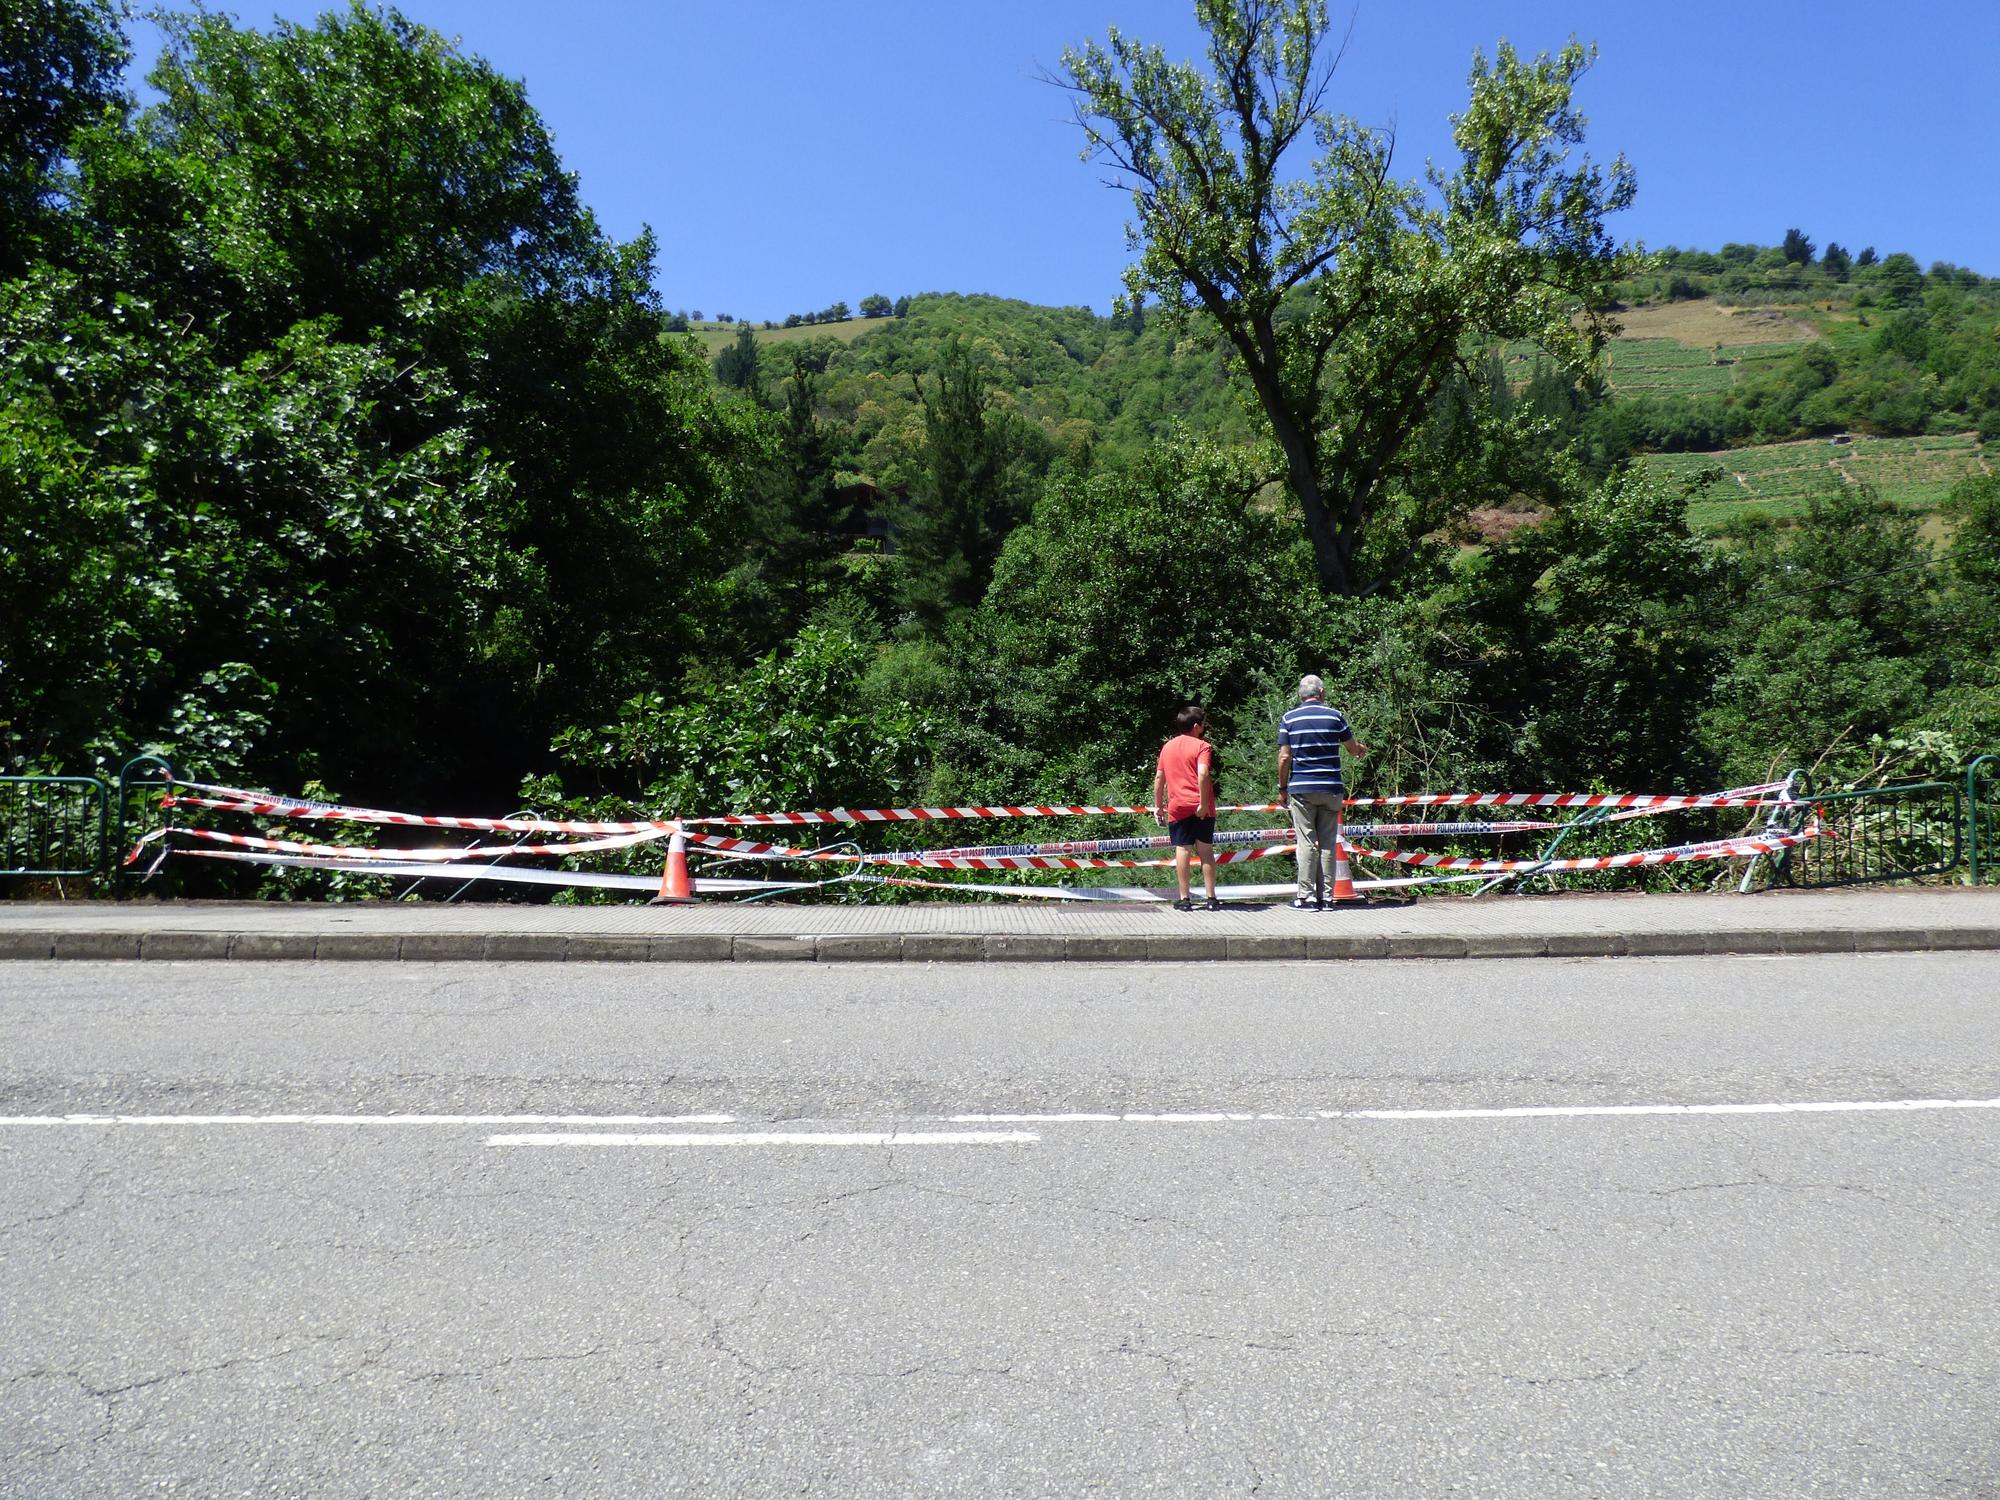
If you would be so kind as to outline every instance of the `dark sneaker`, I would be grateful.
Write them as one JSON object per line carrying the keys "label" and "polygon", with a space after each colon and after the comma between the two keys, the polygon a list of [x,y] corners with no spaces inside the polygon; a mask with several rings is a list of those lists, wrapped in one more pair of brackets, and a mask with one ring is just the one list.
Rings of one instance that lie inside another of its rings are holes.
{"label": "dark sneaker", "polygon": [[1176,910],[1184,912],[1191,912],[1194,908],[1194,904],[1191,898],[1179,898],[1173,903]]}
{"label": "dark sneaker", "polygon": [[1208,911],[1222,911],[1224,908],[1223,903],[1217,898],[1211,897],[1206,900],[1204,909]]}
{"label": "dark sneaker", "polygon": [[1290,904],[1292,909],[1317,911],[1323,909],[1323,904],[1319,901],[1301,897],[1295,897]]}

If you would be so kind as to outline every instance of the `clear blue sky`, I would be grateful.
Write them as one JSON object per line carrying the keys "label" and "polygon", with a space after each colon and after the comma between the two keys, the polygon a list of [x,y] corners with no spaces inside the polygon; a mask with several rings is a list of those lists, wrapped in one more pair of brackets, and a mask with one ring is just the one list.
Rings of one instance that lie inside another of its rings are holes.
{"label": "clear blue sky", "polygon": [[[562,0],[406,0],[401,9],[526,83],[587,199],[611,234],[627,237],[649,222],[660,236],[659,285],[669,305],[764,320],[878,292],[975,291],[1106,309],[1117,288],[1129,204],[1081,162],[1065,96],[1037,80],[1066,47],[1110,25],[1187,57],[1200,40],[1186,0],[1021,0],[965,5],[894,0]],[[1993,102],[2000,58],[2000,0],[1940,0],[1904,8],[1848,1],[1606,4],[1577,0],[1363,0],[1331,103],[1367,123],[1397,126],[1400,176],[1448,149],[1447,116],[1463,103],[1470,55],[1503,36],[1530,54],[1579,35],[1603,50],[1581,93],[1593,155],[1627,154],[1638,172],[1639,199],[1616,227],[1651,247],[1777,241],[1794,224],[1814,238],[2000,272],[2000,126]],[[315,16],[326,4],[288,0],[237,12],[250,25]],[[134,38],[143,61],[158,41],[142,22]]]}

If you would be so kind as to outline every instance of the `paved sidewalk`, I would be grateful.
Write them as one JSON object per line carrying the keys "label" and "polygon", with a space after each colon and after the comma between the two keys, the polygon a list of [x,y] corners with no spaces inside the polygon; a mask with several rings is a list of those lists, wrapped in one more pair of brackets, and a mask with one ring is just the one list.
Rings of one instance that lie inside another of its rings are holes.
{"label": "paved sidewalk", "polygon": [[1186,914],[1161,905],[1071,907],[1027,904],[857,905],[700,904],[684,908],[413,903],[0,902],[0,958],[707,961],[724,960],[1119,960],[1164,961],[1327,958],[1588,957],[1728,953],[1870,952],[2000,948],[2000,889],[1864,887],[1837,891],[1683,895],[1573,893],[1429,899],[1410,905],[1304,914],[1279,906]]}

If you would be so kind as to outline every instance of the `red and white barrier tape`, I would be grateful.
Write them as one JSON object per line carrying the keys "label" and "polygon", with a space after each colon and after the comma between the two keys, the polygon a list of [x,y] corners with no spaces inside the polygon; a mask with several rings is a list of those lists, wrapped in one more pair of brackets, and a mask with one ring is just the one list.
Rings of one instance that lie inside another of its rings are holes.
{"label": "red and white barrier tape", "polygon": [[1605,856],[1587,856],[1549,860],[1464,858],[1408,851],[1378,851],[1349,845],[1349,855],[1358,858],[1375,859],[1430,869],[1500,873],[1525,870],[1540,873],[1582,872],[1691,861],[1736,858],[1768,854],[1824,835],[1816,824],[1797,833],[1717,840],[1660,849]]}
{"label": "red and white barrier tape", "polygon": [[[175,782],[162,803],[259,817],[356,822],[486,833],[572,835],[573,842],[461,848],[363,848],[292,841],[194,828],[157,829],[139,840],[127,862],[156,840],[193,839],[253,852],[183,849],[181,853],[246,861],[400,874],[442,866],[461,871],[494,869],[491,862],[512,856],[561,857],[637,847],[685,830],[690,846],[725,858],[846,864],[852,879],[958,891],[1046,894],[1048,887],[975,886],[860,873],[868,868],[986,871],[1062,871],[1165,867],[1175,858],[1128,859],[1111,855],[1165,848],[1167,838],[1150,836],[877,853],[832,848],[806,849],[696,830],[691,825],[741,827],[1068,816],[1153,816],[1148,806],[1067,804],[853,809],[621,821],[462,817],[406,813],[248,791],[211,784]],[[1606,822],[1702,808],[1796,805],[1780,782],[1703,794],[1525,793],[1448,793],[1349,798],[1349,806],[1619,808]],[[1353,856],[1442,871],[1491,873],[1587,871],[1768,854],[1822,835],[1816,824],[1800,833],[1724,839],[1624,854],[1560,859],[1484,859],[1349,847]],[[1348,836],[1471,837],[1557,830],[1563,822],[1535,820],[1350,824]],[[1218,844],[1287,839],[1260,847],[1219,849],[1216,863],[1233,863],[1293,853],[1286,829],[1224,832]],[[1217,813],[1283,811],[1280,804],[1229,804]],[[563,883],[565,871],[523,871],[537,883]],[[1377,884],[1407,884],[1468,877],[1454,873]],[[815,883],[746,882],[762,889]],[[647,878],[619,876],[621,889],[633,881]]]}
{"label": "red and white barrier tape", "polygon": [[[824,810],[619,821],[473,817],[417,814],[255,792],[211,784],[175,782],[205,796],[167,795],[162,805],[198,807],[264,817],[363,822],[484,832],[606,834],[648,831],[670,833],[677,824],[727,827],[1071,816],[1152,816],[1152,807],[1125,805],[1015,805]],[[1347,806],[1456,806],[1609,807],[1652,810],[1771,805],[1766,793],[1782,790],[1783,782],[1706,794],[1510,793],[1405,794],[1345,799]],[[1218,805],[1217,813],[1285,811],[1283,803]],[[1495,827],[1466,828],[1467,833],[1495,832]],[[1443,831],[1436,824],[1422,831]]]}
{"label": "red and white barrier tape", "polygon": [[[1705,807],[1765,805],[1765,794],[1782,789],[1783,782],[1705,794],[1511,793],[1404,794],[1395,796],[1346,798],[1346,806],[1522,806],[1651,808],[1665,810]],[[994,806],[845,809],[695,817],[682,820],[691,825],[752,826],[1065,816],[1152,815],[1151,807],[1119,805],[998,805]],[[1287,810],[1283,803],[1218,805],[1217,813]]]}
{"label": "red and white barrier tape", "polygon": [[484,832],[527,833],[612,834],[647,832],[666,835],[680,825],[674,820],[596,821],[463,817],[412,814],[331,804],[275,799],[245,793],[227,798],[171,796],[162,799],[162,806],[181,806],[239,813],[259,817],[352,822]]}
{"label": "red and white barrier tape", "polygon": [[[1109,854],[1135,850],[1171,847],[1168,835],[1028,844],[972,846],[916,851],[935,858],[959,858]],[[1560,830],[1563,822],[1537,820],[1495,821],[1347,824],[1347,836],[1447,836],[1496,835]],[[1213,841],[1217,847],[1291,839],[1293,830],[1286,828],[1250,830],[1218,830]]]}
{"label": "red and white barrier tape", "polygon": [[1551,792],[1535,793],[1463,793],[1405,794],[1346,798],[1346,807],[1390,806],[1610,807],[1661,810],[1682,810],[1717,807],[1781,805],[1781,800],[1766,795],[1783,789],[1784,782],[1764,785],[1705,794],[1632,794]]}
{"label": "red and white barrier tape", "polygon": [[[691,848],[726,854],[734,858],[837,863],[918,868],[980,870],[1069,870],[1123,868],[1154,868],[1174,864],[1174,859],[1139,860],[1083,856],[1034,855],[963,855],[934,851],[914,851],[906,853],[859,853],[830,850],[802,850],[794,847],[690,830],[686,836]],[[1217,850],[1215,857],[1217,864],[1234,863],[1292,852],[1291,843],[1262,848]]]}
{"label": "red and white barrier tape", "polygon": [[[592,871],[565,871],[516,866],[381,863],[225,849],[191,848],[174,851],[184,857],[276,868],[297,868],[400,880],[432,879],[462,882],[483,881],[558,887],[614,890],[651,894],[660,884],[658,876]],[[807,880],[774,881],[724,878],[703,878],[702,891],[729,894],[765,893],[814,889],[827,882]]]}
{"label": "red and white barrier tape", "polygon": [[1425,836],[1464,837],[1554,831],[1566,826],[1563,822],[1551,820],[1481,820],[1454,822],[1361,823],[1343,824],[1347,836],[1375,836],[1392,837]]}
{"label": "red and white barrier tape", "polygon": [[[1022,856],[1102,855],[1171,847],[1170,838],[1164,834],[1146,836],[1025,844],[972,846],[897,852],[939,858],[982,858]],[[1286,839],[1293,835],[1290,829],[1218,831],[1212,843],[1219,845],[1251,844]]]}
{"label": "red and white barrier tape", "polygon": [[450,848],[391,848],[330,845],[235,834],[209,829],[178,827],[153,831],[140,840],[140,846],[159,838],[192,838],[244,848],[311,856],[322,859],[385,860],[418,863],[453,863],[488,860],[512,856],[556,856],[627,848],[669,837],[669,831],[652,831],[560,844]]}
{"label": "red and white barrier tape", "polygon": [[[451,848],[390,848],[328,845],[194,828],[156,829],[141,844],[160,838],[191,838],[242,849],[357,864],[373,861],[461,866],[512,856],[556,856],[628,848],[668,836],[659,831],[564,844]],[[699,846],[727,846],[741,857],[791,861],[959,870],[1069,870],[1171,866],[1173,858],[1144,860],[1045,856],[940,858],[926,853],[886,854],[810,851],[691,833],[689,843]],[[1217,851],[1216,863],[1233,863],[1293,852],[1291,843],[1264,848]]]}
{"label": "red and white barrier tape", "polygon": [[[887,865],[917,868],[977,870],[1063,870],[1172,867],[1177,861],[1174,857],[1150,859],[1122,859],[1106,857],[1049,856],[946,857],[918,853],[914,855],[863,855],[861,862],[871,865]],[[1294,844],[1286,844],[1244,849],[1217,849],[1212,857],[1217,865],[1245,862],[1294,852]]]}
{"label": "red and white barrier tape", "polygon": [[[644,831],[669,832],[680,826],[799,826],[811,824],[912,821],[942,819],[1074,816],[1154,816],[1150,807],[1118,805],[1048,805],[1008,807],[878,809],[718,816],[668,820],[590,821],[424,815],[268,796],[209,787],[221,796],[167,796],[161,804],[240,813],[248,816],[371,823],[485,832],[607,834]],[[1218,813],[1284,810],[1274,804],[1220,805]]]}
{"label": "red and white barrier tape", "polygon": [[[1035,844],[975,846],[917,851],[858,854],[832,851],[806,851],[791,846],[689,830],[689,845],[737,858],[783,860],[852,861],[870,864],[953,869],[1040,869],[1142,868],[1174,863],[1170,860],[1127,860],[1101,856],[1169,847],[1167,835]],[[1355,834],[1394,836],[1460,836],[1555,830],[1564,826],[1561,822],[1533,821],[1441,823],[1428,822],[1355,825]],[[1289,829],[1218,832],[1216,862],[1222,864],[1294,852]],[[1262,840],[1284,840],[1267,847],[1239,851],[1225,845]]]}
{"label": "red and white barrier tape", "polygon": [[[1013,818],[1075,816],[1153,816],[1155,809],[1145,806],[1117,805],[1008,805],[992,806],[849,809],[695,817],[682,820],[689,825],[744,827],[834,823],[853,823],[954,820],[992,820]],[[1284,811],[1283,807],[1275,803],[1218,805],[1216,813]]]}

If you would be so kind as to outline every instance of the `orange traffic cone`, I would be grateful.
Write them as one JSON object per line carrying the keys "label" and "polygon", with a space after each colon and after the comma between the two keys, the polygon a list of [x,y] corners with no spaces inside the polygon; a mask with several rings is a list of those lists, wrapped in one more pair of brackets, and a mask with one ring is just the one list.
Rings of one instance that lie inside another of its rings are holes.
{"label": "orange traffic cone", "polygon": [[695,899],[692,881],[687,867],[685,835],[677,828],[671,835],[659,893],[649,904],[658,905],[692,904]]}
{"label": "orange traffic cone", "polygon": [[1347,847],[1341,823],[1336,822],[1335,865],[1332,888],[1328,895],[1327,905],[1331,907],[1366,907],[1369,903],[1356,892],[1351,875]]}

